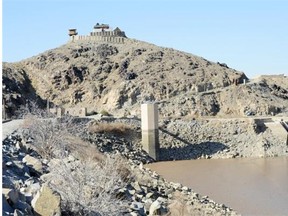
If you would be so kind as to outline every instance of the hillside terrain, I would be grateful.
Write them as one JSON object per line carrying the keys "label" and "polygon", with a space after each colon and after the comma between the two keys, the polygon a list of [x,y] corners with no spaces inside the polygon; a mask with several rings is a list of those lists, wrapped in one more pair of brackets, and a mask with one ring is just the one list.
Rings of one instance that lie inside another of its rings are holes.
{"label": "hillside terrain", "polygon": [[[86,41],[75,41],[16,63],[3,63],[2,89],[5,109],[9,117],[24,117],[23,123],[16,132],[2,139],[3,181],[3,215],[171,215],[239,215],[234,210],[194,191],[178,183],[169,182],[143,165],[155,161],[142,149],[141,137],[140,104],[151,100],[158,102],[160,115],[159,124],[159,160],[170,160],[257,157],[288,156],[287,134],[278,130],[283,122],[288,122],[288,78],[284,76],[262,76],[249,81],[244,73],[230,68],[225,63],[211,62],[201,57],[168,48],[159,47],[148,43],[125,38],[125,43],[121,44]],[[47,100],[54,106],[67,108],[86,107],[89,114],[102,114],[86,118],[74,118],[66,114],[63,118],[53,118],[44,110]],[[27,109],[30,101],[38,103],[33,105],[37,112]],[[105,113],[115,117],[101,115]],[[6,123],[2,125],[9,129]]]}
{"label": "hillside terrain", "polygon": [[89,112],[99,112],[103,110],[118,116],[140,114],[140,103],[147,101],[159,101],[160,113],[163,117],[196,116],[242,116],[248,112],[258,115],[267,115],[287,112],[288,102],[288,78],[261,78],[255,81],[249,81],[244,73],[230,68],[224,63],[215,63],[194,55],[168,48],[159,47],[155,45],[131,39],[127,39],[124,44],[120,44],[85,41],[75,41],[16,63],[3,63],[3,72],[4,96],[11,104],[7,104],[11,112],[24,103],[26,99],[36,100],[42,104],[48,99],[55,105],[65,107],[87,107]]}

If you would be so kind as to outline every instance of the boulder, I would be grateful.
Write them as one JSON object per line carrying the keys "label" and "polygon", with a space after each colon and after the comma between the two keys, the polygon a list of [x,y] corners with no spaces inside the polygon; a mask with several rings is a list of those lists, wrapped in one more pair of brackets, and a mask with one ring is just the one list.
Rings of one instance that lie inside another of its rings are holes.
{"label": "boulder", "polygon": [[51,215],[56,216],[56,215],[60,216],[61,215],[60,202],[60,196],[51,190],[47,185],[43,185],[40,190],[41,191],[38,191],[36,195],[33,199],[31,203],[32,206],[35,212],[39,215]]}
{"label": "boulder", "polygon": [[140,202],[132,202],[131,206],[130,204],[130,209],[134,210],[132,211],[137,211],[140,215],[144,215],[144,205]]}
{"label": "boulder", "polygon": [[146,199],[148,200],[145,200],[144,204],[144,208],[145,212],[148,212],[153,202],[151,199]]}
{"label": "boulder", "polygon": [[13,213],[13,209],[12,208],[7,201],[4,194],[2,194],[2,214],[5,215],[9,215],[9,213]]}
{"label": "boulder", "polygon": [[30,215],[32,216],[33,215],[31,206],[27,203],[21,200],[17,200],[19,201],[14,205],[13,206],[14,208],[20,210],[18,211],[24,212],[24,215],[30,216]]}
{"label": "boulder", "polygon": [[172,187],[176,190],[178,190],[182,188],[182,185],[179,183],[172,183]]}
{"label": "boulder", "polygon": [[136,182],[132,182],[131,184],[136,191],[138,192],[142,192],[142,189],[138,181],[134,181]]}
{"label": "boulder", "polygon": [[150,198],[155,194],[153,192],[149,192],[146,194],[146,198]]}
{"label": "boulder", "polygon": [[186,204],[178,200],[175,200],[168,206],[170,215],[178,216],[185,215],[193,215],[193,214],[190,209],[191,209],[191,206],[185,205]]}
{"label": "boulder", "polygon": [[25,216],[25,213],[19,210],[20,209],[15,209],[14,214],[13,216]]}
{"label": "boulder", "polygon": [[161,207],[161,203],[157,200],[155,201],[151,204],[151,205],[149,209],[149,216],[158,215],[158,211],[159,211]]}
{"label": "boulder", "polygon": [[38,159],[29,155],[27,155],[22,159],[24,160],[22,160],[24,164],[25,162],[27,166],[31,167],[33,171],[35,171],[39,173],[43,173],[43,167],[41,161]]}
{"label": "boulder", "polygon": [[134,190],[128,190],[128,191],[130,195],[133,195],[137,192]]}
{"label": "boulder", "polygon": [[19,198],[19,192],[16,190],[15,189],[3,188],[2,190],[2,194],[4,195],[6,199],[10,201],[10,203],[15,204],[18,202]]}
{"label": "boulder", "polygon": [[30,202],[31,202],[33,198],[37,193],[40,189],[41,187],[39,182],[26,186],[28,187],[21,188],[22,195],[23,194],[24,194],[27,201]]}
{"label": "boulder", "polygon": [[138,212],[130,212],[130,215],[133,216],[138,216]]}

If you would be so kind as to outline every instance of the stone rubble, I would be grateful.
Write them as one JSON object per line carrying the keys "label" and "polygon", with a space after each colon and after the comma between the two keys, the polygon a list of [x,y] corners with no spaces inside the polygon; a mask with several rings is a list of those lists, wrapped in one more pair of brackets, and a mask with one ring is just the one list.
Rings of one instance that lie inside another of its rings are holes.
{"label": "stone rubble", "polygon": [[[5,205],[5,208],[3,208],[3,215],[34,215],[33,210],[31,204],[32,199],[40,189],[41,183],[39,177],[44,171],[42,165],[40,158],[36,158],[36,153],[32,151],[27,150],[23,145],[22,140],[20,136],[16,134],[12,134],[7,138],[3,141],[2,153],[3,167],[2,185],[3,205]],[[41,171],[39,174],[40,169],[41,167]]]}
{"label": "stone rubble", "polygon": [[288,147],[285,142],[281,142],[269,129],[252,119],[247,118],[239,119],[222,119],[212,118],[208,119],[202,118],[197,119],[187,119],[165,120],[160,123],[161,127],[159,132],[160,138],[161,156],[161,160],[179,160],[204,158],[208,159],[213,158],[226,158],[249,157],[263,157],[284,156],[288,156]]}
{"label": "stone rubble", "polygon": [[[144,152],[139,148],[133,146],[123,138],[111,137],[107,137],[103,134],[98,134],[89,137],[90,141],[94,139],[94,144],[105,154],[114,154],[121,153],[125,157],[129,158],[129,162],[134,178],[126,187],[119,190],[118,195],[130,201],[130,205],[126,215],[164,215],[168,213],[168,206],[175,202],[175,193],[179,193],[186,198],[186,205],[190,206],[191,212],[203,213],[204,212],[214,215],[237,215],[234,211],[224,205],[218,204],[206,197],[202,197],[188,188],[178,183],[168,182],[155,173],[142,165],[154,161]],[[60,209],[60,197],[52,192],[45,184],[49,179],[49,161],[41,158],[34,150],[24,148],[25,144],[21,136],[17,134],[13,134],[3,141],[3,182],[2,186],[3,206],[3,215],[37,215],[37,213],[41,215],[52,215],[51,211],[56,215],[61,215]],[[70,156],[66,161],[70,163],[76,160]]]}
{"label": "stone rubble", "polygon": [[[288,156],[288,146],[277,137],[267,128],[252,118],[218,118],[211,118],[175,119],[167,118],[159,121],[160,160],[169,160],[210,159],[224,158],[255,157],[263,157]],[[97,145],[102,152],[113,151],[112,148],[122,150],[121,154],[126,155],[127,158],[134,158],[134,162],[150,163],[149,158],[146,153],[141,150],[141,121],[135,117],[127,119],[115,119],[111,118],[104,121],[119,122],[131,125],[135,133],[131,142],[127,139],[111,136],[107,140],[111,142],[105,142],[105,134],[101,134],[87,135],[87,139],[91,142],[97,143]],[[122,143],[127,147],[123,148]],[[99,136],[99,140],[95,137]]]}

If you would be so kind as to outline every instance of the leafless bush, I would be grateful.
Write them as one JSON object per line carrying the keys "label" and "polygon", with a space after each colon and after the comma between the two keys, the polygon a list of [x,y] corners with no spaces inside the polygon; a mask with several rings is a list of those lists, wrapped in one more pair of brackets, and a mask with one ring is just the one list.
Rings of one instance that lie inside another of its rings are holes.
{"label": "leafless bush", "polygon": [[99,151],[96,146],[91,144],[86,141],[83,140],[79,137],[72,136],[68,136],[64,138],[66,138],[66,142],[69,143],[69,151],[71,155],[80,160],[87,160],[88,157],[90,161],[91,160],[97,162],[101,161],[104,159],[104,155],[100,152]]}
{"label": "leafless bush", "polygon": [[[108,155],[105,159],[100,162],[96,162],[95,160],[88,158],[85,160],[79,160],[72,163],[65,163],[60,160],[53,167],[51,172],[54,176],[54,180],[50,182],[50,187],[60,194],[62,201],[62,210],[68,215],[104,215],[115,216],[121,215],[127,209],[128,205],[127,201],[117,198],[116,195],[118,190],[126,185],[129,178],[130,172],[127,176],[127,170],[126,165],[123,160],[119,157],[114,158]],[[124,174],[122,170],[126,170]]]}
{"label": "leafless bush", "polygon": [[18,110],[15,111],[16,116],[19,118],[24,118],[22,119],[30,118],[32,116],[37,116],[37,118],[43,118],[54,117],[52,113],[48,113],[47,110],[48,109],[41,109],[37,103],[38,102],[33,101],[29,101],[25,106],[21,106]]}
{"label": "leafless bush", "polygon": [[127,133],[131,130],[131,126],[128,125],[120,122],[98,122],[93,124],[92,124],[88,127],[88,131],[91,133],[107,133],[122,134],[122,135]]}
{"label": "leafless bush", "polygon": [[31,137],[33,140],[32,144],[37,152],[44,158],[61,157],[69,152],[70,148],[69,144],[71,140],[71,136],[76,137],[81,135],[85,129],[85,123],[77,122],[74,117],[70,116],[66,116],[62,118],[58,119],[52,118],[47,118],[41,109],[37,108],[37,106],[32,106],[32,108],[28,110],[24,110],[23,114],[24,120],[22,133],[25,138]]}

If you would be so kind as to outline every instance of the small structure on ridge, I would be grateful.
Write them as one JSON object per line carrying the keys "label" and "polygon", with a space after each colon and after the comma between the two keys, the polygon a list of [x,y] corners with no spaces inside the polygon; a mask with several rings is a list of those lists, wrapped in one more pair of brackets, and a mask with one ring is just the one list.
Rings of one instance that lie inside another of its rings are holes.
{"label": "small structure on ridge", "polygon": [[105,42],[118,43],[124,43],[125,39],[127,38],[124,31],[117,27],[114,30],[110,28],[111,27],[107,24],[101,24],[97,23],[94,27],[92,33],[91,31],[89,35],[78,35],[77,30],[78,29],[69,29],[69,33],[68,33],[70,38],[70,42],[81,40],[101,41]]}

